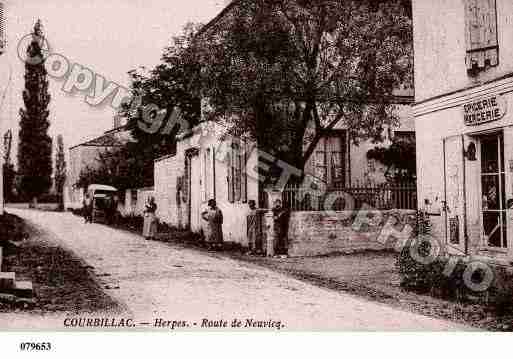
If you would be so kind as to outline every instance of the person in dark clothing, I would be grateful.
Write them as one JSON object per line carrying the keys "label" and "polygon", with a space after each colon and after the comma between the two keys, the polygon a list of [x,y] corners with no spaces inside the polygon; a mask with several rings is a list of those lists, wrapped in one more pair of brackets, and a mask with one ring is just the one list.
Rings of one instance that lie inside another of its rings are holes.
{"label": "person in dark clothing", "polygon": [[92,223],[92,213],[93,207],[92,209],[93,204],[92,200],[89,194],[86,194],[84,199],[83,202],[83,209],[82,207],[85,223]]}
{"label": "person in dark clothing", "polygon": [[149,197],[145,206],[144,215],[143,235],[147,241],[148,240],[155,239],[157,232],[157,218],[155,213],[157,209],[157,205],[156,205],[154,197]]}
{"label": "person in dark clothing", "polygon": [[276,253],[280,255],[286,255],[288,251],[288,240],[287,242],[288,230],[289,212],[282,207],[282,203],[279,199],[274,202],[273,213],[274,227],[276,239],[277,241],[275,245],[276,247]]}
{"label": "person in dark clothing", "polygon": [[201,213],[202,219],[209,223],[208,224],[205,232],[206,242],[210,250],[211,249],[222,249],[223,243],[223,230],[222,232],[223,216],[222,211],[218,208],[215,200],[211,198],[208,202],[208,208]]}

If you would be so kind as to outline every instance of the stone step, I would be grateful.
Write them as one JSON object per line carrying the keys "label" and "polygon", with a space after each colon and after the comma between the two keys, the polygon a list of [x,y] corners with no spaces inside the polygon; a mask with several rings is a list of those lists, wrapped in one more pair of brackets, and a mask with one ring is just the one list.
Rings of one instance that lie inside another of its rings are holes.
{"label": "stone step", "polygon": [[15,284],[12,293],[18,297],[25,298],[32,298],[33,296],[33,286],[31,281],[15,281]]}
{"label": "stone step", "polygon": [[15,287],[15,273],[13,272],[0,272],[0,292],[3,292],[11,290]]}

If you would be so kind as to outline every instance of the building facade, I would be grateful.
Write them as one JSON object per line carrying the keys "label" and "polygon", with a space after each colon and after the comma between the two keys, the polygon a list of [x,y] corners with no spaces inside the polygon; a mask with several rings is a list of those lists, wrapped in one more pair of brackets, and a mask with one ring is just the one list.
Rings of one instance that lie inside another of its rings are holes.
{"label": "building facade", "polygon": [[232,137],[225,134],[226,127],[214,122],[203,122],[190,131],[178,137],[176,153],[156,160],[154,174],[155,188],[155,197],[158,208],[157,215],[160,221],[176,227],[189,229],[197,233],[203,232],[206,222],[201,217],[201,212],[205,210],[209,199],[215,199],[224,216],[223,229],[224,241],[247,245],[246,222],[249,200],[258,201],[259,195],[258,176],[254,169],[258,166],[258,155],[256,146],[240,137]]}
{"label": "building facade", "polygon": [[415,141],[415,127],[413,113],[411,105],[413,101],[413,91],[408,91],[406,96],[398,97],[395,106],[399,124],[384,131],[384,142],[376,143],[370,140],[359,141],[357,145],[351,139],[347,130],[342,121],[332,130],[327,131],[316,147],[312,155],[307,161],[304,170],[306,174],[312,175],[324,181],[329,188],[344,188],[356,186],[377,185],[387,182],[386,174],[387,168],[382,164],[367,157],[369,151],[377,147],[386,147],[390,145],[393,139],[398,137],[407,138],[411,141]]}
{"label": "building facade", "polygon": [[452,253],[466,255],[483,255],[509,261],[513,256],[513,47],[510,40],[513,36],[513,2],[506,0],[413,0],[415,68],[415,89],[416,103],[414,111],[417,140],[417,167],[419,207],[426,209],[431,215],[436,235]]}
{"label": "building facade", "polygon": [[66,208],[81,208],[84,197],[84,188],[80,188],[76,184],[79,180],[81,171],[88,167],[93,168],[97,168],[99,164],[97,160],[100,153],[116,150],[124,145],[131,140],[130,132],[123,127],[119,127],[106,132],[102,135],[96,138],[74,146],[69,148],[69,165],[67,171],[66,183],[64,189],[64,202]]}

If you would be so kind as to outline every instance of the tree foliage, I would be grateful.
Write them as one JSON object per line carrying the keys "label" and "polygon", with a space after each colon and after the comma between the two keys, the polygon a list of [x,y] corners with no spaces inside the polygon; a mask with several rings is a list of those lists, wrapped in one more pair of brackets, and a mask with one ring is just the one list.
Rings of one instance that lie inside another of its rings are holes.
{"label": "tree foliage", "polygon": [[385,166],[386,166],[385,176],[392,181],[404,181],[416,179],[416,149],[414,140],[402,139],[394,139],[391,145],[386,147],[384,146],[375,147],[367,152],[367,158],[377,161]]}
{"label": "tree foliage", "polygon": [[64,150],[64,143],[62,135],[58,135],[57,138],[56,149],[55,166],[54,177],[56,193],[60,196],[61,200],[60,205],[64,206],[63,199],[64,201],[63,195],[63,191],[66,179],[66,164]]}
{"label": "tree foliage", "polygon": [[39,58],[43,61],[32,62],[27,61],[25,65],[25,88],[23,92],[24,107],[19,110],[20,118],[18,161],[19,173],[21,177],[21,191],[28,197],[35,198],[48,191],[51,185],[52,163],[52,141],[48,134],[49,123],[48,119],[49,113],[48,106],[50,102],[50,95],[48,91],[48,81],[41,46],[43,39],[42,25],[39,19],[34,27],[31,42],[27,49],[28,58]]}
{"label": "tree foliage", "polygon": [[[409,10],[404,1],[394,0],[383,1],[361,0],[356,1],[310,0],[241,0],[232,10],[231,18],[205,34],[202,43],[205,55],[202,70],[202,95],[210,99],[213,108],[212,118],[231,119],[234,128],[247,130],[255,136],[261,148],[278,155],[301,169],[325,131],[342,121],[348,128],[352,139],[357,142],[363,139],[380,140],[385,126],[397,124],[393,103],[394,90],[411,82],[412,68],[412,31]],[[311,123],[315,127],[314,135],[305,142],[305,132]]]}
{"label": "tree foliage", "polygon": [[75,185],[79,187],[86,188],[91,184],[104,184],[113,186],[120,190],[153,186],[153,162],[148,162],[143,154],[140,153],[138,144],[134,143],[129,143],[120,148],[109,150],[99,153],[96,159],[96,164],[83,169],[79,175],[79,179]]}
{"label": "tree foliage", "polygon": [[[131,79],[131,87],[135,98],[140,99],[138,111],[133,111],[127,107],[122,109],[122,115],[128,118],[129,127],[132,131],[132,135],[137,141],[137,145],[149,162],[155,158],[173,152],[176,144],[175,137],[179,129],[178,127],[171,129],[165,133],[161,127],[149,132],[137,124],[142,119],[142,106],[155,103],[169,114],[178,106],[182,115],[191,127],[199,123],[201,108],[201,103],[197,93],[191,85],[198,76],[201,67],[198,58],[198,51],[193,51],[193,39],[201,25],[189,23],[183,29],[181,34],[172,38],[171,45],[165,48],[159,65],[149,71],[145,68],[140,68],[129,72]],[[164,122],[162,127],[166,126]]]}
{"label": "tree foliage", "polygon": [[16,172],[13,164],[11,161],[12,139],[12,131],[9,129],[4,135],[4,150],[3,175],[3,186],[5,203],[6,202],[12,201],[15,181]]}
{"label": "tree foliage", "polygon": [[[380,140],[384,129],[397,123],[394,107],[394,90],[412,84],[412,32],[410,0],[237,0],[223,16],[207,26],[188,25],[164,52],[161,64],[149,72],[137,71],[132,72],[134,92],[141,95],[144,103],[154,103],[168,109],[178,105],[191,125],[197,124],[201,113],[199,98],[208,99],[209,103],[203,110],[206,118],[225,122],[233,132],[245,132],[258,142],[260,148],[297,167],[302,169],[324,133],[340,123],[346,126],[354,143],[367,139]],[[135,135],[145,147],[152,146],[154,152],[169,152],[174,136],[149,135],[136,130]]]}

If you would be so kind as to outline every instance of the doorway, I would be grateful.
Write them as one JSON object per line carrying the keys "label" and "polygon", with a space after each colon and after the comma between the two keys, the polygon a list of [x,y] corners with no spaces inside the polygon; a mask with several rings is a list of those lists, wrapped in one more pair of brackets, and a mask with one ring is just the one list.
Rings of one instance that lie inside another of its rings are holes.
{"label": "doorway", "polygon": [[479,137],[480,142],[481,179],[481,194],[482,202],[481,215],[484,244],[487,247],[497,249],[507,249],[508,246],[506,225],[507,217],[505,181],[504,141],[503,132]]}

